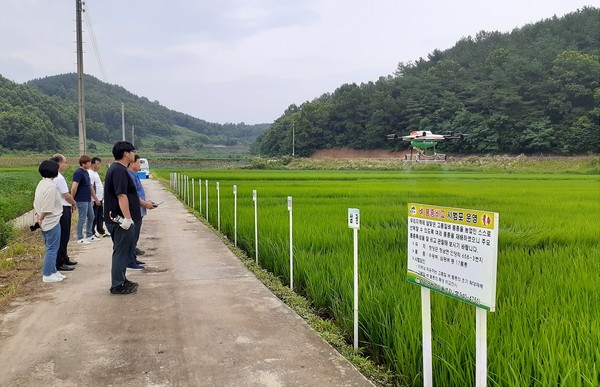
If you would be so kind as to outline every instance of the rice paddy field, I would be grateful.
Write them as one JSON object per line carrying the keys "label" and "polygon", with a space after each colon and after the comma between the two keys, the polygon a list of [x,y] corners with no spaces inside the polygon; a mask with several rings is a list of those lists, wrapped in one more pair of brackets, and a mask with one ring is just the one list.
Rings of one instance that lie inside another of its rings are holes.
{"label": "rice paddy field", "polygon": [[[394,370],[401,385],[422,385],[420,288],[407,282],[407,202],[499,212],[500,216],[497,279],[496,311],[488,314],[488,386],[599,386],[600,379],[600,176],[581,174],[536,174],[424,171],[344,171],[187,170],[184,174],[196,181],[194,204],[197,212],[199,204],[198,179],[202,179],[202,216],[206,217],[205,180],[209,181],[209,221],[217,229],[218,223],[216,182],[220,182],[220,229],[230,240],[234,240],[233,184],[238,186],[237,242],[251,257],[255,257],[253,190],[257,190],[259,264],[289,283],[289,218],[287,196],[293,196],[294,290],[308,298],[320,315],[336,320],[351,342],[353,326],[353,241],[346,219],[348,207],[360,208],[361,228],[359,232],[360,312],[360,345],[368,356]],[[440,386],[473,386],[475,378],[475,309],[466,303],[432,292],[433,382]],[[168,181],[171,170],[161,170],[156,175]]]}
{"label": "rice paddy field", "polygon": [[0,168],[0,248],[3,248],[8,242],[10,238],[14,233],[8,223],[9,221],[31,209],[33,201],[35,188],[40,179],[39,173],[31,168]]}

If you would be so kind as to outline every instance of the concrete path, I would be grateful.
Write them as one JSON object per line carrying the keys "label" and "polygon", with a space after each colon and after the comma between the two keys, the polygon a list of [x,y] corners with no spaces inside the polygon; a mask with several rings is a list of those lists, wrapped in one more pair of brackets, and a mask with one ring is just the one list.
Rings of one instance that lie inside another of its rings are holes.
{"label": "concrete path", "polygon": [[137,295],[109,295],[112,241],[107,238],[87,246],[71,246],[71,257],[79,262],[75,271],[65,273],[69,279],[57,284],[42,284],[41,277],[33,284],[39,291],[16,300],[0,314],[0,386],[373,386],[292,311],[263,286],[210,230],[205,227],[156,181],[147,179],[143,184],[149,198],[163,204],[145,217],[140,245],[148,254],[139,258],[148,263],[146,271],[128,272],[128,277],[140,284]]}

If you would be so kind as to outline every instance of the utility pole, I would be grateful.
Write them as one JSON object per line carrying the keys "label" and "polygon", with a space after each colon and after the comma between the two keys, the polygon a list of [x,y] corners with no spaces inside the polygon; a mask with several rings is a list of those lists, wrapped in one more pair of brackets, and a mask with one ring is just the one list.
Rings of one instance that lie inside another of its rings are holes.
{"label": "utility pole", "polygon": [[132,145],[136,146],[135,145],[135,139],[134,132],[135,134],[134,130],[134,126],[133,124],[131,128],[132,140]]}
{"label": "utility pole", "polygon": [[292,157],[295,157],[295,120],[293,121],[292,130]]}
{"label": "utility pole", "polygon": [[126,140],[125,131],[125,127],[124,110],[124,103],[122,103],[122,137],[122,141],[124,141]]}
{"label": "utility pole", "polygon": [[84,88],[84,83],[83,78],[84,74],[83,67],[83,54],[82,31],[82,20],[83,4],[82,0],[76,0],[76,35],[77,57],[77,73],[78,95],[78,117],[79,139],[79,151],[80,155],[86,154],[86,124],[85,111]]}

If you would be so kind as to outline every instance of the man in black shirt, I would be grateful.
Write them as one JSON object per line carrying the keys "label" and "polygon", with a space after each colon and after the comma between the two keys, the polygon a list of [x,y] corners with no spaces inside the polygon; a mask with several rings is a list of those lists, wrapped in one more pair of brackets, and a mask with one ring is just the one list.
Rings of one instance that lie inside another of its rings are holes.
{"label": "man in black shirt", "polygon": [[130,256],[134,255],[135,245],[135,223],[141,220],[140,202],[135,185],[127,170],[128,164],[134,161],[135,149],[131,142],[121,141],[114,145],[112,151],[115,161],[108,170],[105,178],[104,195],[104,217],[106,225],[111,235],[113,246],[111,277],[112,281],[110,290],[111,294],[129,294],[137,291],[138,284],[127,280],[125,276],[126,269]]}

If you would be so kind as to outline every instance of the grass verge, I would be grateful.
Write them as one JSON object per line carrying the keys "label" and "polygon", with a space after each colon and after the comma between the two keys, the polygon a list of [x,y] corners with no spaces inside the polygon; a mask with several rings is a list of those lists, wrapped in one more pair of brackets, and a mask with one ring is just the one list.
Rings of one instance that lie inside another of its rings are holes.
{"label": "grass verge", "polygon": [[44,253],[44,245],[39,233],[33,234],[27,229],[19,230],[15,237],[0,252],[0,308],[6,306],[15,296],[19,294],[24,285],[40,270],[42,263],[41,257]]}

